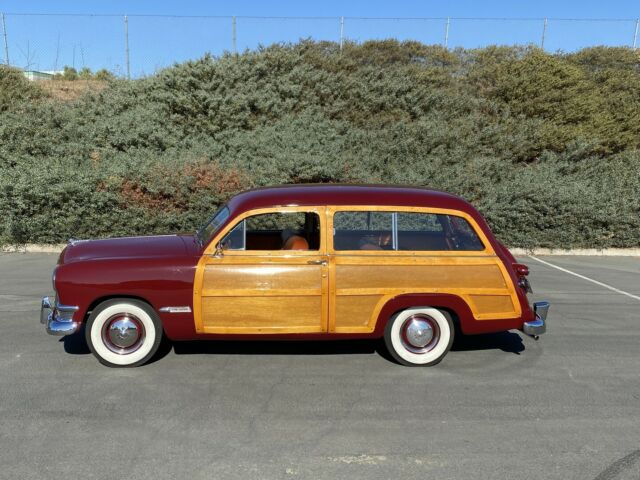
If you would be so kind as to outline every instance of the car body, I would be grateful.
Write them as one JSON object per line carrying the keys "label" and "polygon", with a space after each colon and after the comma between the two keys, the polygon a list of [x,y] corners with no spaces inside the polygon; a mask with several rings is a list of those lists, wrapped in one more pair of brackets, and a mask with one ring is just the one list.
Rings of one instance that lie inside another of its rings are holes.
{"label": "car body", "polygon": [[[451,344],[456,323],[462,334],[476,334],[519,329],[536,337],[546,330],[547,301],[529,305],[527,271],[497,239],[475,207],[456,195],[424,188],[362,185],[298,185],[256,189],[236,195],[195,235],[172,235],[93,240],[71,240],[61,254],[53,276],[56,301],[42,300],[41,319],[51,334],[69,335],[85,324],[96,332],[85,332],[89,345],[103,363],[114,366],[138,365],[150,359],[154,346],[144,355],[132,355],[130,342],[147,342],[139,336],[152,330],[154,344],[163,333],[173,341],[204,339],[325,339],[384,338],[393,353],[391,323],[402,316],[398,346],[406,345],[414,356],[432,351],[434,339]],[[393,357],[404,364],[433,364],[445,355],[425,361],[407,354]],[[93,347],[102,341],[109,349],[108,359]],[[106,318],[102,312],[107,306],[112,317]],[[92,325],[97,311],[99,328]],[[142,310],[128,311],[129,303]]]}

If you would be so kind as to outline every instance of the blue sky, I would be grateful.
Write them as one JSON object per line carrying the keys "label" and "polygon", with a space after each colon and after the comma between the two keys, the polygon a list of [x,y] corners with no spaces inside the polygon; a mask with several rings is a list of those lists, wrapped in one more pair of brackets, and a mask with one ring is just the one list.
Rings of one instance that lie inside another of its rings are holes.
{"label": "blue sky", "polygon": [[[131,72],[133,76],[145,75],[175,62],[198,57],[208,51],[217,55],[232,48],[232,21],[227,18],[183,18],[141,17],[136,15],[236,16],[237,48],[241,50],[275,42],[292,41],[305,37],[338,41],[340,37],[340,16],[345,16],[344,37],[358,41],[383,38],[415,39],[428,43],[444,43],[445,20],[367,20],[347,17],[451,17],[448,46],[476,47],[491,44],[541,43],[544,17],[549,17],[544,45],[547,50],[572,50],[591,45],[630,45],[633,40],[635,25],[634,20],[590,22],[553,20],[562,18],[636,19],[640,17],[640,1],[516,1],[433,1],[325,0],[321,2],[284,0],[280,1],[182,1],[148,0],[131,1],[115,0],[72,1],[68,0],[0,0],[0,12],[5,12],[10,61],[13,65],[43,70],[59,69],[65,64],[95,69],[104,67],[123,75],[125,71],[124,21],[120,14],[129,14],[129,40]],[[114,17],[48,16],[11,15],[29,13],[56,13],[118,15]],[[248,16],[334,17],[315,19],[269,19],[241,18]],[[459,19],[454,17],[509,18],[515,20],[481,20]]]}

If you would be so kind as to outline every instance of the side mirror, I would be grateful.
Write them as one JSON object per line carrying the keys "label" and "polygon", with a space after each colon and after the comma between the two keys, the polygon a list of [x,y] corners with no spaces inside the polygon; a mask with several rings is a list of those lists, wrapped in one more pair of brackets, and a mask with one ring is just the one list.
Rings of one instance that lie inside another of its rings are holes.
{"label": "side mirror", "polygon": [[214,252],[213,257],[217,258],[221,258],[224,256],[223,253],[223,248],[221,242],[217,244]]}

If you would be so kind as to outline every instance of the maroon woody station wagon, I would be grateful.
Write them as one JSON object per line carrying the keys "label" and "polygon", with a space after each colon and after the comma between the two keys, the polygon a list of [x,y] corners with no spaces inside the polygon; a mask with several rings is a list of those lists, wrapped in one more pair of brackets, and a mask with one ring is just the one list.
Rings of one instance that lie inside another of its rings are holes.
{"label": "maroon woody station wagon", "polygon": [[467,335],[518,329],[535,337],[545,332],[548,302],[529,303],[528,267],[517,262],[504,245],[497,241],[477,210],[458,196],[428,189],[387,186],[310,185],[266,188],[244,192],[232,198],[195,234],[70,241],[61,254],[53,275],[55,299],[43,298],[41,320],[51,335],[69,335],[83,326],[88,345],[100,362],[111,367],[136,366],[147,362],[157,350],[163,335],[174,341],[198,339],[383,339],[392,357],[404,365],[432,365],[439,362],[450,349],[456,331]]}

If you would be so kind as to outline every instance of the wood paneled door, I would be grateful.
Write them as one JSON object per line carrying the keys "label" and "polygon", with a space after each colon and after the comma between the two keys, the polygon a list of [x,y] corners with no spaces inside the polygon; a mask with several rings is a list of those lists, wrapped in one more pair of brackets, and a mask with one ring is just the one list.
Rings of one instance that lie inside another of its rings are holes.
{"label": "wood paneled door", "polygon": [[[217,254],[209,252],[202,257],[196,275],[194,302],[197,331],[205,333],[252,334],[322,333],[328,330],[328,265],[326,252],[324,207],[283,207],[275,209],[252,211],[240,217],[236,223],[223,231],[216,242],[222,242],[223,250]],[[299,224],[292,223],[283,228],[273,214],[280,214],[299,218]],[[231,239],[226,243],[236,243],[225,249],[225,239]]]}

